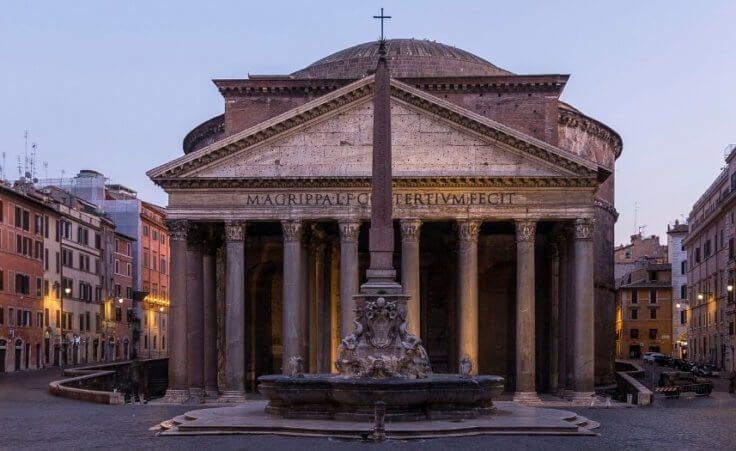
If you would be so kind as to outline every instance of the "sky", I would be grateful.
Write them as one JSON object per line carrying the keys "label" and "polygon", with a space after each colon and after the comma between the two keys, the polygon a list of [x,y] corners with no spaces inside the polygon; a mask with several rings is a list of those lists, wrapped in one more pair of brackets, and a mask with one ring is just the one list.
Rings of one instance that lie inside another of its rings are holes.
{"label": "sky", "polygon": [[379,24],[372,18],[382,5],[392,18],[386,22],[387,38],[425,38],[462,48],[517,74],[571,74],[561,99],[615,129],[623,138],[624,150],[616,165],[616,207],[620,214],[615,231],[615,243],[624,243],[641,225],[645,234],[658,234],[665,243],[667,224],[687,217],[692,205],[724,167],[723,150],[736,140],[736,2],[732,1],[522,1],[304,1],[258,2],[236,1],[31,1],[4,2],[0,16],[0,152],[5,153],[5,178],[17,179],[18,156],[23,157],[26,129],[29,143],[37,143],[37,178],[71,177],[84,168],[99,170],[113,181],[137,190],[140,198],[165,206],[166,194],[147,179],[145,171],[182,155],[181,142],[186,133],[199,123],[223,112],[223,100],[210,80],[217,78],[247,78],[248,74],[288,74],[338,50],[379,37]]}

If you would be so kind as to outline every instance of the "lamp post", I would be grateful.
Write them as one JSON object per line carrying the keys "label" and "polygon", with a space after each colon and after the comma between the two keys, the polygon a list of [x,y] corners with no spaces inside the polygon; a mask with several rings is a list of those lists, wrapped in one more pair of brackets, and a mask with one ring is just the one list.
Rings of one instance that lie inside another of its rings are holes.
{"label": "lamp post", "polygon": [[64,303],[64,297],[69,296],[71,292],[71,287],[65,286],[62,293],[60,301],[61,331],[61,340],[63,356],[61,360],[60,365],[62,369],[67,358],[67,348],[64,347],[64,331],[66,323],[66,317],[63,309]]}

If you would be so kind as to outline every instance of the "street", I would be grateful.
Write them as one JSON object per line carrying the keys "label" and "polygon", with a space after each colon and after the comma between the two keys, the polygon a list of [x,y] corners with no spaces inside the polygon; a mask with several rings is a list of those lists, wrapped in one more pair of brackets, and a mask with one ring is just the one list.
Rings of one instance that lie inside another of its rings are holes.
{"label": "street", "polygon": [[136,405],[114,406],[87,403],[53,397],[47,393],[48,382],[60,376],[59,369],[48,369],[43,371],[0,374],[0,448],[5,449],[78,449],[174,449],[178,450],[227,449],[250,449],[257,448],[286,450],[323,449],[424,449],[430,450],[461,449],[467,450],[488,449],[595,449],[599,450],[642,449],[730,449],[736,440],[736,397],[719,390],[706,398],[668,400],[656,399],[654,406],[647,408],[573,409],[601,423],[598,437],[569,437],[539,436],[535,437],[491,436],[380,443],[349,442],[326,439],[271,436],[226,436],[158,437],[147,429],[163,420],[196,408],[191,406],[168,406]]}

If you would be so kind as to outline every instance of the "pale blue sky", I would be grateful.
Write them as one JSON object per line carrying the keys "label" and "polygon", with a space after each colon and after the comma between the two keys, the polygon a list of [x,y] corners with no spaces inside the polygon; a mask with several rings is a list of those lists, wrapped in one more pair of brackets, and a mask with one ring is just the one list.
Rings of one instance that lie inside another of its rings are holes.
{"label": "pale blue sky", "polygon": [[515,73],[563,73],[572,74],[562,99],[616,129],[624,139],[624,152],[617,164],[616,206],[620,213],[615,243],[625,242],[634,229],[634,203],[638,202],[638,224],[665,240],[666,223],[686,214],[723,165],[722,150],[736,138],[736,2],[730,1],[501,1],[312,1],[308,2],[182,1],[44,1],[4,2],[0,16],[0,151],[7,153],[6,176],[16,178],[17,155],[23,155],[23,131],[28,128],[31,140],[38,143],[40,161],[48,161],[48,177],[72,176],[81,168],[95,168],[116,181],[138,190],[141,198],[165,205],[165,194],[144,177],[146,170],[181,155],[181,139],[196,124],[223,111],[222,99],[210,80],[214,78],[244,78],[249,74],[287,74],[335,51],[378,37],[378,25],[371,17],[382,5],[392,17],[386,28],[387,37],[428,38],[463,48]]}

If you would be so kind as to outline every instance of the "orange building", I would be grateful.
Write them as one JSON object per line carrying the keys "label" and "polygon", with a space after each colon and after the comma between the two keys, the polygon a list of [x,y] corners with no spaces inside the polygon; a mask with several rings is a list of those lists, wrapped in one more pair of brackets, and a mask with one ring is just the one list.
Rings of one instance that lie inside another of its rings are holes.
{"label": "orange building", "polygon": [[143,296],[140,314],[140,337],[138,341],[138,358],[154,358],[168,356],[167,345],[167,331],[169,296],[169,235],[168,230],[164,222],[166,213],[162,208],[146,202],[141,202],[141,231],[139,243],[141,289]]}
{"label": "orange building", "polygon": [[0,181],[0,372],[42,368],[45,363],[42,350],[44,319],[43,291],[44,266],[48,261],[43,241],[48,238],[48,219],[56,214],[30,186],[21,182],[12,187]]}

